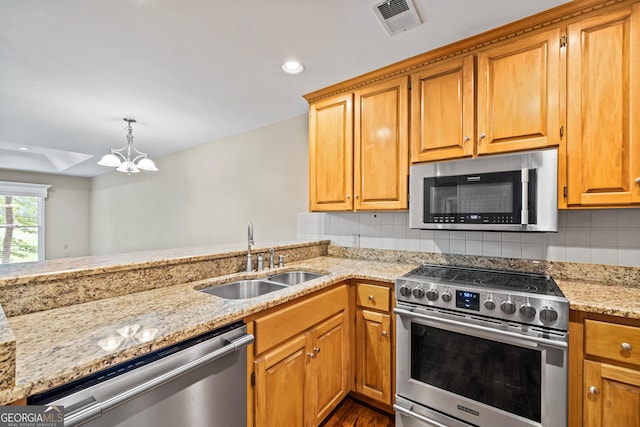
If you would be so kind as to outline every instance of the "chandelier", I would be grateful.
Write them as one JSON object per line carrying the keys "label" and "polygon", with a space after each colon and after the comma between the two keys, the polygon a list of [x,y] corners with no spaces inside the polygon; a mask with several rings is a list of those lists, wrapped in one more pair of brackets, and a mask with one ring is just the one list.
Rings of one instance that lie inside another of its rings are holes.
{"label": "chandelier", "polygon": [[110,153],[103,156],[97,165],[117,168],[116,170],[130,175],[141,171],[156,171],[158,170],[154,162],[148,158],[148,154],[139,151],[133,147],[133,137],[131,124],[137,121],[131,118],[123,118],[128,124],[126,128],[128,130],[127,137],[127,144],[123,147],[119,149],[110,149]]}

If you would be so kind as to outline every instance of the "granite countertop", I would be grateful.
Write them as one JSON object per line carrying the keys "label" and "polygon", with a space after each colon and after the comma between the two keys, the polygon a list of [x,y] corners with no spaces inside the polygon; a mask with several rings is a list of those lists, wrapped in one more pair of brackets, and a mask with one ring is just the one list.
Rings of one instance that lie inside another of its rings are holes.
{"label": "granite countertop", "polygon": [[[257,273],[238,273],[181,285],[177,285],[13,317],[7,319],[16,341],[16,376],[14,387],[0,391],[0,404],[5,404],[85,376],[118,363],[242,319],[247,316],[350,278],[359,278],[390,282],[413,269],[416,265],[326,257],[318,257],[289,264],[285,267],[272,270],[269,274],[299,269],[327,273],[327,276],[258,297],[244,300],[226,300],[196,290],[233,279],[265,276],[267,272]],[[107,350],[108,346],[122,340],[118,331],[127,328],[148,342],[131,339],[122,341],[117,349]]]}
{"label": "granite countertop", "polygon": [[[330,247],[330,256],[320,256],[290,263],[285,267],[259,273],[234,273],[188,283],[174,285],[6,318],[0,310],[0,338],[15,338],[15,385],[0,391],[0,404],[5,404],[68,382],[132,358],[192,337],[238,320],[263,310],[352,278],[359,278],[393,283],[394,279],[410,271],[422,262],[445,263],[454,261],[462,265],[480,265],[507,269],[539,267],[539,264],[515,265],[513,260],[487,259],[441,259],[436,256],[396,251],[344,253],[344,249]],[[593,275],[579,275],[590,269],[598,269],[599,283],[554,277],[569,301],[571,309],[629,318],[640,319],[640,300],[637,296],[638,284],[635,279],[640,269],[626,270],[615,269],[608,273],[603,266],[573,265],[554,266],[548,264],[545,268],[558,272],[575,270],[575,277],[593,277]],[[205,287],[242,278],[256,278],[280,272],[300,269],[322,272],[327,276],[258,297],[244,300],[227,300],[197,291]],[[126,329],[136,338],[123,339],[120,333]],[[624,281],[618,279],[623,276],[631,279]]]}
{"label": "granite countertop", "polygon": [[633,319],[640,319],[640,283],[636,285],[622,284],[611,284],[599,282],[595,282],[568,280],[555,280],[570,303],[570,309],[592,313],[602,314]]}

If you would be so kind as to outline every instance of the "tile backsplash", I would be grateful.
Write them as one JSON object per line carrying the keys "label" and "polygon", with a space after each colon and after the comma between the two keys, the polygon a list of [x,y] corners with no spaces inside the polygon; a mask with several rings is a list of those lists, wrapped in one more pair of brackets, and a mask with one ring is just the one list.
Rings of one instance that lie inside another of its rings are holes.
{"label": "tile backsplash", "polygon": [[537,233],[417,230],[408,228],[408,212],[351,212],[329,213],[298,213],[297,233],[299,238],[330,239],[332,244],[339,246],[487,256],[583,263],[634,266],[640,266],[640,209],[606,209],[600,210],[559,211],[558,233]]}

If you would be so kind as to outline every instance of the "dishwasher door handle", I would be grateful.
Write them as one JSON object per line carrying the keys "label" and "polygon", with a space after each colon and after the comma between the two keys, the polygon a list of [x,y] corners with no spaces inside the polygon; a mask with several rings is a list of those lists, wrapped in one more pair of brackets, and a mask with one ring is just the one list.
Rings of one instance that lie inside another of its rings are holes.
{"label": "dishwasher door handle", "polygon": [[88,421],[99,416],[105,412],[142,394],[166,383],[197,368],[234,352],[238,351],[252,343],[255,340],[253,334],[246,334],[237,339],[225,343],[226,345],[206,355],[194,360],[145,382],[108,398],[101,402],[96,402],[71,413],[65,415],[64,423],[65,427],[77,425]]}

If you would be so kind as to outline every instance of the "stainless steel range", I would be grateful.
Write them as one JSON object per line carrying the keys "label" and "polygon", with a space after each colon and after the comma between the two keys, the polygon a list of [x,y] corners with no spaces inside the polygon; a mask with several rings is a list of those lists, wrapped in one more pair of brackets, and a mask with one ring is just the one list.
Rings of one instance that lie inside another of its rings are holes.
{"label": "stainless steel range", "polygon": [[510,271],[468,268],[425,264],[395,280],[397,326],[396,345],[396,426],[401,427],[434,426],[567,426],[567,380],[568,302],[552,278],[547,275]]}

